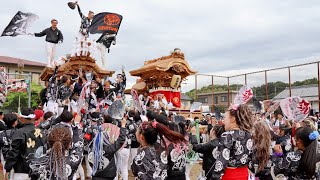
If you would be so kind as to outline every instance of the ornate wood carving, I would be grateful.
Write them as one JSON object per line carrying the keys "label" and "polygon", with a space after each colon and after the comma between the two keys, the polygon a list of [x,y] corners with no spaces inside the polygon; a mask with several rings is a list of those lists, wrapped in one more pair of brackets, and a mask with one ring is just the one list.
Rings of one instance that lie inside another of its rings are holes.
{"label": "ornate wood carving", "polygon": [[[70,58],[67,62],[59,67],[58,72],[58,76],[65,75],[74,75],[78,73],[80,68],[81,69],[85,72],[92,72],[100,77],[111,76],[115,73],[112,71],[105,70],[101,68],[97,65],[95,60],[89,56],[75,56]],[[54,69],[52,68],[46,67],[43,71],[40,76],[41,80],[47,80],[52,76]]]}
{"label": "ornate wood carving", "polygon": [[196,73],[195,71],[191,70],[188,63],[187,62],[184,58],[185,58],[183,53],[179,50],[180,51],[174,51],[168,56],[164,56],[153,60],[145,61],[144,66],[136,70],[131,71],[130,74],[133,76],[138,76],[146,82],[148,88],[166,87],[170,87],[171,80],[173,75],[176,74],[180,75],[182,79],[184,79],[188,76]]}

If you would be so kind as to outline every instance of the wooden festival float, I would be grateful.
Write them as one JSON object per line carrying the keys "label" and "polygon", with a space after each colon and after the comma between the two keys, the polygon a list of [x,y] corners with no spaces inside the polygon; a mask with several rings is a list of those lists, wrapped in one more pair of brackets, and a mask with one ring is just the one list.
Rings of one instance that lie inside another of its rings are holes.
{"label": "wooden festival float", "polygon": [[[84,50],[84,43],[87,43],[87,48],[91,46],[93,44],[89,41],[81,41],[81,45],[80,52],[78,53],[74,53],[74,55],[69,55],[65,58],[62,59],[66,62],[59,66],[58,71],[58,76],[64,75],[68,75],[70,76],[79,74],[79,71],[81,68],[83,73],[88,72],[92,72],[96,75],[100,77],[100,78],[108,76],[111,77],[114,73],[116,71],[112,71],[106,70],[98,66],[97,62],[96,64],[96,59],[92,56],[90,51],[88,50]],[[46,81],[51,77],[54,71],[54,68],[48,67],[46,67],[41,74],[40,77],[41,80]]]}
{"label": "wooden festival float", "polygon": [[[185,80],[188,76],[198,73],[191,69],[183,54],[180,49],[176,48],[170,55],[161,57],[153,60],[145,61],[144,66],[138,69],[130,71],[130,75],[139,77],[136,84],[132,88],[138,91],[139,95],[140,94],[148,90],[150,95],[154,99],[159,94],[163,94],[166,99],[168,103],[172,103],[173,107],[169,109],[171,112],[175,112],[186,117],[190,115],[190,110],[184,109],[180,109],[181,105],[181,82]],[[200,111],[193,113],[193,116],[199,116],[200,118],[201,113]]]}

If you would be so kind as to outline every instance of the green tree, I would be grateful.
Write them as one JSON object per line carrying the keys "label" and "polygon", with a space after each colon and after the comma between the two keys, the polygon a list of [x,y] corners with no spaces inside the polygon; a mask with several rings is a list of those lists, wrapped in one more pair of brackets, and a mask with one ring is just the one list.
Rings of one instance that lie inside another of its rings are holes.
{"label": "green tree", "polygon": [[[19,97],[20,94],[20,107],[23,108],[28,107],[28,96],[27,92],[11,92],[9,93],[8,93],[6,101],[1,109],[6,112],[12,112],[12,111],[16,112],[18,111]],[[32,108],[36,108],[40,103],[41,102],[39,96],[39,94],[43,87],[40,85],[39,85],[32,83],[31,86],[31,106]]]}

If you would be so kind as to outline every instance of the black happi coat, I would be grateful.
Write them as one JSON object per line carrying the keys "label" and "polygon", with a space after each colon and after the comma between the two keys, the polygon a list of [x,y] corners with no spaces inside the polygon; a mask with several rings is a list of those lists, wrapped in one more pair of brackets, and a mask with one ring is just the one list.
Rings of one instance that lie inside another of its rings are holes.
{"label": "black happi coat", "polygon": [[202,168],[205,172],[206,177],[211,177],[213,169],[213,167],[211,170],[211,168],[214,164],[218,155],[218,139],[216,139],[212,140],[207,143],[201,144],[197,144],[196,136],[192,136],[191,139],[191,141],[193,145],[193,150],[196,152],[203,154],[203,159]]}
{"label": "black happi coat", "polygon": [[[304,174],[299,172],[299,169],[300,161],[303,155],[303,151],[298,150],[297,151],[289,152],[283,157],[278,157],[274,156],[273,159],[273,165],[274,175],[278,177],[283,177],[283,176],[287,177],[288,180],[307,180],[311,179],[309,178]],[[318,156],[313,158],[317,158],[316,170],[315,175],[312,179],[316,180],[320,179],[320,158],[319,154],[317,154]],[[318,151],[319,153],[319,148]]]}
{"label": "black happi coat", "polygon": [[[72,180],[74,175],[78,168],[82,160],[84,147],[83,138],[82,128],[78,125],[73,125],[66,123],[62,122],[52,127],[52,129],[61,127],[65,127],[69,128],[72,133],[72,144],[70,150],[65,153],[66,167],[66,174],[68,178],[68,180]],[[32,180],[38,180],[36,179],[47,180],[53,180],[57,179],[51,168],[54,166],[51,164],[53,161],[50,157],[52,152],[50,148],[47,152],[40,157],[34,157],[30,161],[29,165],[31,169],[30,175]]]}
{"label": "black happi coat", "polygon": [[[167,180],[184,180],[186,179],[185,175],[186,165],[186,156],[188,148],[187,144],[183,143],[174,145],[172,143],[168,145],[169,154],[168,155],[168,176]],[[180,147],[175,147],[175,146],[179,146]]]}
{"label": "black happi coat", "polygon": [[[109,139],[108,135],[106,131],[103,131],[103,157],[101,157],[101,160],[98,167],[97,172],[93,175],[92,179],[94,180],[98,180],[113,179],[116,177],[117,168],[115,160],[115,154],[123,145],[125,141],[126,137],[126,129],[124,128],[120,128],[120,134],[117,140],[113,143],[110,142]],[[89,154],[89,162],[93,164],[92,160],[94,155],[94,150],[92,150]]]}
{"label": "black happi coat", "polygon": [[7,126],[6,126],[4,121],[2,120],[0,120],[0,131],[6,130],[7,128]]}
{"label": "black happi coat", "polygon": [[79,6],[78,4],[77,7],[79,14],[81,18],[81,24],[79,32],[83,34],[84,35],[88,35],[89,32],[88,31],[89,26],[90,28],[91,22],[85,15],[84,16]]}
{"label": "black happi coat", "polygon": [[291,136],[289,135],[283,135],[285,136],[278,137],[276,141],[276,144],[280,144],[284,154],[288,153],[286,152],[291,152],[293,150],[291,142]]}
{"label": "black happi coat", "polygon": [[71,96],[72,93],[70,87],[63,84],[61,84],[58,89],[59,91],[59,96],[58,100],[59,98],[62,102],[63,101],[67,99]]}
{"label": "black happi coat", "polygon": [[51,100],[55,101],[56,99],[57,101],[58,91],[57,93],[58,89],[58,88],[56,80],[58,70],[58,66],[57,66],[54,71],[52,76],[50,77],[47,90],[46,92],[46,96],[48,101]]}
{"label": "black happi coat", "polygon": [[5,130],[0,132],[0,150],[2,150],[2,153],[4,157],[5,160],[7,155],[7,154],[11,149],[11,145],[13,136],[15,133],[16,129],[14,128],[15,129],[11,129]]}
{"label": "black happi coat", "polygon": [[136,134],[135,134],[141,122],[141,121],[136,122],[132,117],[129,117],[129,118],[126,123],[127,133],[127,140],[128,138],[127,145],[128,149],[129,147],[134,148],[138,148],[140,145],[141,144],[137,141]]}
{"label": "black happi coat", "polygon": [[231,130],[233,131],[228,131],[223,133],[220,138],[218,138],[219,142],[217,147],[218,147],[217,151],[216,152],[216,161],[212,171],[212,174],[211,179],[220,179],[222,175],[227,167],[234,167],[234,168],[246,166],[249,164],[250,157],[252,153],[253,142],[251,138],[251,134],[245,131],[241,130]]}
{"label": "black happi coat", "polygon": [[136,178],[140,180],[149,180],[153,179],[158,180],[165,180],[167,177],[167,173],[168,161],[166,152],[162,147],[162,146],[156,143],[155,145],[141,148],[138,149],[138,152],[136,156],[133,161],[133,163],[131,167],[133,173]]}
{"label": "black happi coat", "polygon": [[46,137],[42,130],[34,127],[36,126],[32,123],[25,123],[20,129],[16,130],[14,135],[13,135],[11,147],[12,147],[12,150],[7,153],[5,168],[8,173],[13,168],[16,174],[17,173],[24,173],[28,174],[30,170],[30,169],[27,162],[27,157],[32,154],[36,152],[36,150],[40,149],[44,152],[45,151]]}
{"label": "black happi coat", "polygon": [[110,84],[116,88],[112,89],[112,92],[113,90],[116,94],[116,96],[119,94],[121,94],[122,97],[124,97],[124,93],[126,86],[126,76],[124,72],[121,74],[121,75],[123,79],[124,80],[120,83],[114,82],[109,81]]}

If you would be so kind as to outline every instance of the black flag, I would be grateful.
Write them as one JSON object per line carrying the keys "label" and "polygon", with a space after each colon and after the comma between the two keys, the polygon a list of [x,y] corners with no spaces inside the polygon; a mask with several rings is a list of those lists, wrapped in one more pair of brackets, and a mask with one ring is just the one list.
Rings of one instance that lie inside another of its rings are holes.
{"label": "black flag", "polygon": [[104,12],[96,15],[95,15],[89,28],[89,32],[92,34],[101,34],[105,33],[110,34],[117,34],[122,20],[122,16],[118,14],[106,12]]}
{"label": "black flag", "polygon": [[34,21],[38,19],[38,16],[32,13],[24,13],[20,11],[12,18],[12,19],[7,27],[6,27],[1,36],[12,36],[23,35],[27,34],[27,29]]}
{"label": "black flag", "polygon": [[118,32],[120,25],[122,21],[122,16],[118,14],[106,12],[105,12],[95,15],[94,17],[90,27],[89,28],[89,32],[92,34],[102,34],[98,40],[95,42],[103,44],[108,50],[108,54],[110,51],[110,47],[113,43],[114,46],[116,43],[116,36]]}

